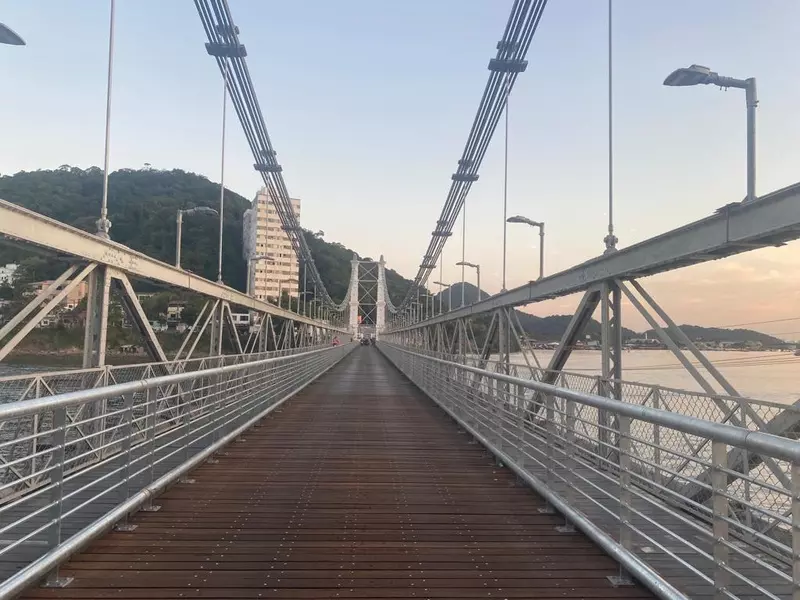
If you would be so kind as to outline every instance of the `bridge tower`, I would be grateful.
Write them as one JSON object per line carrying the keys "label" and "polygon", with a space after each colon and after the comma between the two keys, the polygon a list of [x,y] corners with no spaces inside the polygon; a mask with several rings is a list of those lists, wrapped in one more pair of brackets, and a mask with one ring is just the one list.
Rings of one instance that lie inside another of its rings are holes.
{"label": "bridge tower", "polygon": [[385,327],[385,323],[387,304],[386,299],[387,289],[385,275],[385,263],[384,256],[381,254],[378,266],[378,281],[377,288],[376,311],[376,338],[381,334]]}
{"label": "bridge tower", "polygon": [[351,275],[349,287],[349,329],[352,335],[356,334],[358,330],[359,296],[359,258],[354,253],[351,263]]}

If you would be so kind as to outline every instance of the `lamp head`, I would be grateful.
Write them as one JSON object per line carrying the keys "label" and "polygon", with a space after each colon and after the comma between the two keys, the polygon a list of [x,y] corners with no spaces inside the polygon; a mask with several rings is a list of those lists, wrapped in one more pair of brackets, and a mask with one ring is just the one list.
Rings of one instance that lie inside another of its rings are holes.
{"label": "lamp head", "polygon": [[25,41],[17,34],[7,26],[0,22],[0,44],[4,44],[11,45],[21,46],[25,45]]}
{"label": "lamp head", "polygon": [[709,68],[704,66],[694,64],[689,67],[677,69],[667,76],[663,83],[663,85],[681,87],[712,83],[717,73],[712,72]]}

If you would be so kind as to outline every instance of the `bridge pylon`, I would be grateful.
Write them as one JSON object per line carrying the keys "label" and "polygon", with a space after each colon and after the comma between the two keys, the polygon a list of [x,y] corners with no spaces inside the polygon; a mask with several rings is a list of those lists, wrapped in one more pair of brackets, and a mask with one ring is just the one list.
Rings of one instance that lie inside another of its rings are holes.
{"label": "bridge pylon", "polygon": [[385,321],[387,305],[386,299],[387,289],[385,275],[385,263],[384,256],[381,254],[378,266],[379,271],[378,274],[376,307],[376,338],[378,338],[385,328]]}
{"label": "bridge pylon", "polygon": [[354,253],[351,262],[351,275],[349,287],[349,329],[352,335],[356,335],[358,331],[359,295],[359,260],[357,255]]}

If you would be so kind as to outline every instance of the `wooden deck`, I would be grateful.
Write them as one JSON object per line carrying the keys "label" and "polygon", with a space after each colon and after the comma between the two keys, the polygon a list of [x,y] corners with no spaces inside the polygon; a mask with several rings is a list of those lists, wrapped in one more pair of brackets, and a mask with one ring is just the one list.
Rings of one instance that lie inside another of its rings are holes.
{"label": "wooden deck", "polygon": [[358,348],[334,369],[251,430],[241,442],[230,445],[217,463],[204,465],[193,473],[194,483],[179,483],[160,498],[161,511],[135,515],[135,531],[110,533],[62,568],[62,574],[76,578],[67,589],[31,589],[26,598],[554,598],[650,598],[648,591],[638,587],[613,588],[606,577],[618,573],[617,565],[580,533],[557,533],[562,518],[537,512],[544,502],[520,483],[387,362],[376,348]]}

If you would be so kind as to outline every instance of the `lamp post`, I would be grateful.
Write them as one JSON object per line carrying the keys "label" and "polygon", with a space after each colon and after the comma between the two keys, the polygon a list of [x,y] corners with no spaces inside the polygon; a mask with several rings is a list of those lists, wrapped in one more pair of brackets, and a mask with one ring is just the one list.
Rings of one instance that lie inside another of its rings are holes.
{"label": "lamp post", "polygon": [[751,202],[756,199],[755,186],[756,173],[755,144],[755,130],[756,108],[758,103],[756,89],[756,78],[739,79],[722,76],[706,67],[694,64],[687,68],[681,68],[672,72],[663,82],[665,86],[678,87],[712,84],[724,88],[736,88],[745,90],[745,94],[747,114],[747,191],[746,202]]}
{"label": "lamp post", "polygon": [[0,22],[0,44],[22,46],[26,45],[22,37],[20,36],[7,26]]}
{"label": "lamp post", "polygon": [[246,293],[249,297],[251,295],[252,287],[251,280],[254,279],[254,275],[252,269],[254,262],[261,260],[265,260],[269,262],[276,262],[273,256],[266,254],[260,254],[252,256],[248,259],[247,268],[247,289]]}
{"label": "lamp post", "polygon": [[539,229],[540,242],[539,263],[539,275],[538,279],[542,279],[543,275],[544,255],[544,246],[545,226],[544,222],[539,222],[531,220],[526,217],[517,215],[508,218],[507,223],[517,223],[526,224],[532,227],[538,227]]}
{"label": "lamp post", "polygon": [[110,0],[109,37],[108,55],[106,97],[104,153],[103,185],[102,189],[101,212],[100,217],[96,223],[98,236],[106,239],[110,237],[109,231],[112,225],[108,217],[108,184],[110,172],[110,132],[113,66],[115,30],[115,0]]}
{"label": "lamp post", "polygon": [[290,280],[279,280],[278,283],[278,294],[277,305],[280,309],[281,308],[282,296],[282,288],[284,281],[288,282]]}
{"label": "lamp post", "polygon": [[[299,293],[302,298],[302,314],[308,316],[307,307],[308,302],[306,297],[313,294],[313,292],[307,291],[303,291]],[[298,309],[299,307],[299,301],[298,303]]]}
{"label": "lamp post", "polygon": [[479,302],[481,299],[481,288],[480,265],[476,264],[465,261],[462,261],[455,264],[458,266],[474,268],[476,270],[477,278],[478,300]]}
{"label": "lamp post", "polygon": [[201,206],[183,210],[178,210],[176,219],[177,225],[176,243],[175,264],[176,267],[180,268],[181,264],[182,225],[184,215],[202,214],[213,215],[217,215],[219,214],[215,209]]}
{"label": "lamp post", "polygon": [[429,308],[429,303],[428,299],[433,297],[430,293],[422,292],[419,297],[420,297],[421,303],[420,301],[421,320],[427,319],[431,316]]}
{"label": "lamp post", "polygon": [[435,281],[434,284],[440,286],[440,293],[439,291],[440,299],[440,316],[443,312],[443,292],[445,287],[448,291],[448,312],[450,312],[452,306],[451,302],[452,298],[452,288],[451,284],[447,284],[442,282]]}

